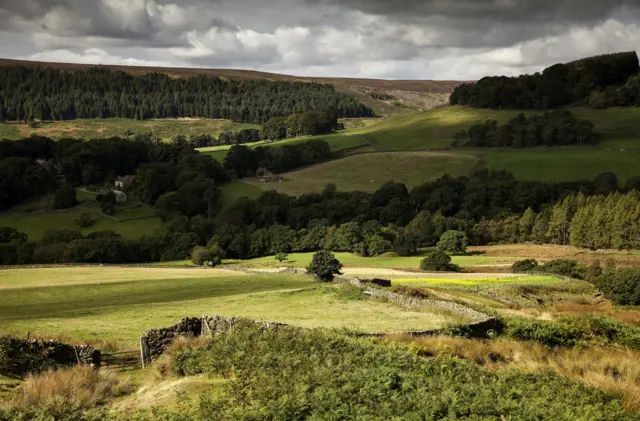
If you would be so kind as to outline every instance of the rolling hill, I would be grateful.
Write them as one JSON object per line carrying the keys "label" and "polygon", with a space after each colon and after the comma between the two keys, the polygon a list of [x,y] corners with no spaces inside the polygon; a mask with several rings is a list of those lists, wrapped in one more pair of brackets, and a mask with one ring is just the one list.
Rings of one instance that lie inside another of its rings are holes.
{"label": "rolling hill", "polygon": [[[240,80],[252,80],[259,79],[279,81],[292,81],[324,83],[333,85],[336,90],[354,97],[373,109],[378,115],[406,114],[411,112],[427,110],[439,106],[447,104],[449,96],[455,87],[463,83],[456,81],[411,80],[385,80],[375,79],[304,77],[248,70],[232,69],[184,68],[152,67],[111,65],[100,65],[101,67],[129,73],[133,75],[140,75],[152,72],[165,73],[173,77],[189,77],[203,75]],[[0,66],[21,66],[76,70],[84,70],[97,66],[85,64],[61,63],[14,60],[10,59],[0,59]],[[386,99],[376,99],[375,96]]]}
{"label": "rolling hill", "polygon": [[[371,124],[364,124],[333,135],[320,137],[330,142],[333,151],[356,147],[355,139],[361,139],[368,145],[356,150],[351,149],[347,157],[283,175],[287,181],[280,183],[261,183],[247,180],[254,187],[266,190],[272,189],[291,194],[319,191],[328,183],[334,183],[342,190],[355,190],[372,191],[391,179],[412,186],[447,173],[454,175],[465,175],[476,169],[488,167],[510,171],[521,181],[574,181],[594,178],[603,172],[611,172],[617,175],[620,185],[630,177],[640,175],[640,130],[636,122],[640,120],[640,108],[612,108],[605,110],[593,110],[582,107],[569,108],[578,118],[591,120],[601,135],[601,141],[593,147],[561,147],[522,149],[510,148],[464,148],[459,150],[449,149],[453,134],[474,124],[490,119],[503,123],[518,115],[522,111],[477,109],[460,106],[450,106],[410,115],[385,118]],[[222,160],[226,151],[208,152],[217,159]],[[273,146],[303,141],[309,138],[301,138],[273,144]],[[542,111],[525,111],[526,116]],[[433,151],[447,149],[446,153]],[[360,152],[367,154],[351,156]]]}

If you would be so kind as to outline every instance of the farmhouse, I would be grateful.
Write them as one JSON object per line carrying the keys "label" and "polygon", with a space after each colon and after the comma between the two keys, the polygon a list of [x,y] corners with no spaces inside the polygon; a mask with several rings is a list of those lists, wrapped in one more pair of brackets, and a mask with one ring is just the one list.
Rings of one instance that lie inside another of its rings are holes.
{"label": "farmhouse", "polygon": [[135,179],[135,175],[127,175],[116,178],[114,185],[117,189],[123,190],[126,190],[132,184]]}

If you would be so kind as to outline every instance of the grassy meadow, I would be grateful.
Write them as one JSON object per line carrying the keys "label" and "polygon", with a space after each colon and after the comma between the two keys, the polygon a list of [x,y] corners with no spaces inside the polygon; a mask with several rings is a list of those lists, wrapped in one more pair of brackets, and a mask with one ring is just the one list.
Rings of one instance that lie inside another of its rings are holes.
{"label": "grassy meadow", "polygon": [[333,183],[342,191],[360,191],[373,192],[389,181],[405,183],[410,189],[427,181],[433,180],[447,174],[454,176],[460,176],[467,175],[481,161],[475,155],[471,154],[440,152],[387,152],[385,153],[371,153],[355,155],[296,171],[284,174],[285,181],[278,183],[262,183],[256,180],[249,179],[245,181],[254,187],[266,190],[274,189],[280,192],[292,195],[298,195],[320,191],[329,183]]}
{"label": "grassy meadow", "polygon": [[31,241],[38,241],[46,230],[61,230],[66,229],[79,230],[86,234],[101,231],[113,231],[127,239],[137,239],[146,235],[150,235],[161,226],[160,218],[155,217],[117,222],[98,213],[89,212],[96,220],[95,224],[88,228],[79,228],[74,222],[74,218],[88,211],[80,208],[76,208],[68,210],[54,211],[43,213],[38,212],[23,214],[0,214],[0,226],[6,226],[14,228],[19,231],[26,233]]}
{"label": "grassy meadow", "polygon": [[[316,137],[308,136],[301,137],[272,142],[258,142],[246,145],[252,148],[260,146],[267,146],[278,147],[300,143],[302,143],[314,138],[322,139],[328,142],[332,151],[338,151],[365,146],[366,144],[365,136],[361,132],[367,128],[363,126],[364,128],[343,131],[327,135],[321,135]],[[225,155],[232,146],[228,145],[204,148],[197,149],[202,153],[206,154],[223,163]]]}
{"label": "grassy meadow", "polygon": [[140,120],[121,118],[110,118],[108,119],[81,119],[65,121],[46,121],[38,123],[37,128],[31,128],[28,124],[16,123],[10,123],[0,124],[0,139],[8,139],[15,140],[36,134],[40,136],[46,136],[56,140],[69,137],[77,137],[86,139],[105,138],[135,134],[146,134],[151,133],[162,140],[168,140],[177,135],[189,136],[194,135],[208,134],[216,137],[223,131],[238,131],[245,128],[260,128],[258,124],[236,123],[229,120],[198,118],[180,118],[170,119]]}
{"label": "grassy meadow", "polygon": [[370,332],[395,332],[410,329],[429,329],[456,322],[452,316],[437,312],[410,310],[386,303],[371,300],[337,286],[314,283],[311,278],[301,275],[247,275],[218,270],[182,269],[127,269],[93,267],[87,268],[35,269],[0,270],[0,287],[3,299],[0,303],[0,334],[23,336],[29,331],[34,336],[62,336],[87,341],[119,343],[121,347],[135,347],[140,334],[150,328],[172,325],[185,316],[213,315],[238,316],[286,323],[304,327],[350,328]]}

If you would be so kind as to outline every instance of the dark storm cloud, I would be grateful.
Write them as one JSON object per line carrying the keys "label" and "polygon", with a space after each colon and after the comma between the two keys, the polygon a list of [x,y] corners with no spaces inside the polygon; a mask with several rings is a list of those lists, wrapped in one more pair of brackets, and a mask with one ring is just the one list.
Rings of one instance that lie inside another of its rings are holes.
{"label": "dark storm cloud", "polygon": [[373,76],[399,78],[455,78],[472,79],[488,74],[514,74],[539,70],[546,65],[584,56],[640,47],[640,0],[276,0],[0,0],[0,55],[45,60],[191,66],[246,67],[293,73],[344,76]]}

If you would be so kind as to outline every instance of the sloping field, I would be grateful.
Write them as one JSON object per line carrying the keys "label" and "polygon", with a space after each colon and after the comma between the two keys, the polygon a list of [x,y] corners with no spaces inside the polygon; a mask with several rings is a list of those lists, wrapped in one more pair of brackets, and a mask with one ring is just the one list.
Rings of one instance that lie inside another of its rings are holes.
{"label": "sloping field", "polygon": [[0,124],[0,139],[9,139],[14,140],[28,137],[33,134],[49,137],[55,140],[67,137],[77,137],[85,139],[91,139],[115,137],[150,133],[163,140],[168,140],[177,135],[189,136],[207,134],[216,137],[223,131],[237,131],[247,128],[259,128],[259,125],[246,123],[235,123],[228,120],[197,118],[183,118],[148,120],[143,121],[123,118],[110,118],[108,119],[81,119],[66,121],[51,121],[39,122],[35,128],[23,123],[10,123]]}
{"label": "sloping field", "polygon": [[[419,150],[448,147],[451,143],[453,135],[460,130],[467,129],[474,124],[483,122],[488,119],[497,120],[501,125],[522,112],[526,115],[539,114],[543,111],[491,110],[458,106],[449,106],[411,115],[388,118],[373,126],[369,127],[365,134],[369,137],[371,142],[384,150]],[[579,118],[591,120],[603,138],[595,148],[604,149],[613,148],[640,149],[640,129],[637,123],[640,119],[640,108],[613,108],[605,110],[593,110],[582,107],[574,107],[569,109]]]}
{"label": "sloping field", "polygon": [[0,284],[11,286],[3,289],[0,304],[0,334],[25,335],[27,331],[36,336],[64,336],[89,341],[117,341],[128,347],[135,347],[140,334],[150,328],[172,325],[185,316],[213,315],[238,316],[286,323],[306,327],[352,328],[369,332],[395,332],[411,329],[430,329],[457,321],[453,317],[436,312],[409,310],[387,303],[371,300],[359,293],[335,286],[315,283],[308,277],[300,275],[242,275],[222,270],[176,269],[139,269],[130,271],[117,268],[93,268],[31,269],[0,271]]}
{"label": "sloping field", "polygon": [[[362,131],[367,130],[366,127],[341,132],[328,135],[322,135],[314,138],[326,140],[332,151],[338,151],[365,146],[367,143],[365,135],[361,134]],[[261,142],[245,145],[251,148],[261,146],[280,147],[286,145],[290,145],[305,142],[315,137],[307,136],[302,137],[272,142]],[[220,162],[223,162],[226,155],[231,146],[229,145],[204,148],[197,149],[202,153],[209,155]]]}
{"label": "sloping field", "polygon": [[96,223],[89,228],[80,229],[73,221],[75,217],[88,211],[78,208],[61,211],[39,212],[20,214],[6,214],[0,215],[0,226],[5,226],[14,228],[19,231],[27,234],[30,241],[38,241],[46,230],[61,230],[66,229],[82,231],[84,234],[101,231],[113,231],[120,235],[126,239],[137,239],[143,236],[152,234],[154,230],[161,226],[160,218],[156,217],[118,222],[108,218],[98,213],[89,213],[96,219]]}
{"label": "sloping field", "polygon": [[448,173],[453,176],[461,176],[469,174],[479,162],[478,158],[472,154],[437,152],[388,152],[355,155],[289,173],[284,174],[285,181],[278,183],[262,183],[256,180],[247,179],[246,183],[264,190],[275,190],[292,195],[297,195],[320,191],[329,183],[333,183],[342,191],[354,190],[372,192],[386,183],[391,181],[404,183],[410,188],[442,176]]}
{"label": "sloping field", "polygon": [[555,149],[516,150],[512,149],[502,150],[476,151],[485,161],[489,167],[496,169],[503,169],[513,173],[518,180],[531,181],[553,181],[558,182],[584,180],[592,180],[600,174],[607,172],[615,173],[618,178],[619,184],[623,185],[629,177],[640,175],[640,151],[573,150],[561,149]]}

